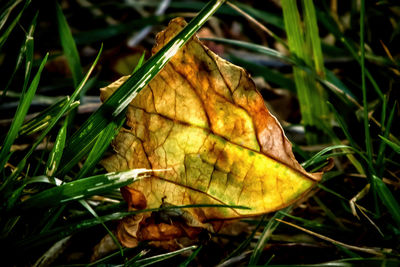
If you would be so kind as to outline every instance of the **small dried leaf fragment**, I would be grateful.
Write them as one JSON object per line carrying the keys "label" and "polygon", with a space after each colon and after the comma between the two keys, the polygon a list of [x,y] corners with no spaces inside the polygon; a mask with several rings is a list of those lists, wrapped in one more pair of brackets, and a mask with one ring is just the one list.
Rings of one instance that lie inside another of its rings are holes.
{"label": "small dried leaf fragment", "polygon": [[[286,138],[280,124],[268,111],[261,96],[246,71],[218,57],[200,42],[197,37],[193,37],[170,61],[164,68],[130,104],[127,113],[127,124],[131,129],[122,129],[113,144],[116,153],[102,162],[107,171],[119,171],[137,168],[168,169],[152,176],[131,184],[125,194],[130,190],[136,194],[140,192],[145,197],[146,208],[155,208],[166,202],[173,205],[210,204],[244,205],[251,208],[250,210],[227,208],[196,208],[187,210],[200,222],[239,218],[271,212],[289,205],[305,194],[322,175],[307,173],[294,158],[290,142]],[[157,35],[157,43],[153,50],[154,54],[186,25],[183,19],[178,18],[171,21],[167,28]],[[112,94],[128,77],[124,77],[101,90],[101,96],[103,100]]]}

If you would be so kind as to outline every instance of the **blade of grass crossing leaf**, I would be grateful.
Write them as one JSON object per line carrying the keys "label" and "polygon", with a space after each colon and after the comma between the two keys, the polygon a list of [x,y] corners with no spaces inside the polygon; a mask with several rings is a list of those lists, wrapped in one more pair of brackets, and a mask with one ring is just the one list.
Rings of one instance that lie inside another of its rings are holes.
{"label": "blade of grass crossing leaf", "polygon": [[54,143],[54,145],[49,155],[48,162],[47,160],[45,172],[48,177],[53,178],[54,175],[60,162],[62,155],[64,149],[67,132],[67,121],[65,120],[62,127],[61,128]]}
{"label": "blade of grass crossing leaf", "polygon": [[[125,115],[121,113],[116,119],[109,123],[107,127],[100,133],[96,141],[83,166],[80,170],[78,174],[76,179],[79,179],[85,176],[92,171],[92,170],[98,162],[104,153],[115,136],[119,131],[122,125],[125,120]],[[138,70],[142,65],[144,61],[145,53],[143,53],[133,71],[132,74]]]}
{"label": "blade of grass crossing leaf", "polygon": [[21,126],[29,108],[31,102],[34,96],[40,80],[41,73],[47,60],[48,54],[43,59],[38,71],[31,83],[26,93],[21,96],[21,99],[19,104],[14,118],[3,144],[2,148],[0,152],[0,171],[2,171],[6,162],[4,162],[14,141],[17,136],[19,129]]}
{"label": "blade of grass crossing leaf", "polygon": [[[88,79],[99,59],[102,51],[103,46],[101,46],[100,50],[94,62],[83,79],[78,86],[71,96],[68,102],[61,109],[58,113],[41,134],[34,144],[31,146],[30,150],[26,153],[24,157],[17,166],[11,176],[9,176],[0,189],[0,192],[7,188],[12,181],[15,181],[25,166],[27,160],[36,148],[42,141],[51,129],[55,126],[59,119],[63,116],[80,92],[86,83]],[[49,55],[46,55],[46,59],[47,57]]]}
{"label": "blade of grass crossing leaf", "polygon": [[140,175],[142,175],[153,171],[150,170],[142,169],[136,169],[124,172],[103,174],[90,177],[63,184],[63,185],[45,190],[33,196],[20,204],[19,207],[24,210],[36,207],[48,207],[66,203],[86,198],[93,195],[99,194],[122,187],[131,183],[140,178]]}
{"label": "blade of grass crossing leaf", "polygon": [[76,88],[83,77],[83,73],[80,61],[79,54],[72,35],[71,31],[64,15],[61,8],[56,1],[56,11],[58,26],[59,35],[62,47],[72,74],[72,76],[74,83],[74,85]]}
{"label": "blade of grass crossing leaf", "polygon": [[93,209],[85,200],[79,200],[80,204],[90,212],[102,225],[106,230],[113,240],[114,242],[118,247],[120,251],[120,253],[122,257],[124,256],[124,252],[122,247],[121,245],[115,236],[108,228],[105,224]]}
{"label": "blade of grass crossing leaf", "polygon": [[249,265],[257,265],[264,248],[270,238],[272,234],[275,230],[278,227],[279,223],[276,219],[282,219],[285,217],[284,212],[286,213],[290,212],[290,211],[292,207],[290,206],[282,210],[283,212],[277,212],[274,215],[270,220],[264,230],[260,237],[260,238],[257,243],[250,258]]}
{"label": "blade of grass crossing leaf", "polygon": [[383,181],[375,175],[372,175],[372,179],[378,194],[378,195],[382,202],[386,207],[389,212],[392,216],[392,218],[395,222],[397,225],[398,229],[400,229],[400,206],[396,199],[393,195],[392,193]]}
{"label": "blade of grass crossing leaf", "polygon": [[[91,172],[102,156],[115,136],[119,131],[120,128],[125,120],[125,114],[122,113],[116,117],[115,120],[111,121],[103,131],[99,135],[83,166],[80,170],[78,174],[76,179],[79,179],[85,176]],[[133,71],[132,74],[136,72],[142,65],[144,61],[145,53],[143,53]]]}
{"label": "blade of grass crossing leaf", "polygon": [[178,255],[182,254],[184,252],[195,249],[198,247],[196,246],[190,246],[179,250],[163,254],[162,254],[147,258],[138,260],[130,266],[140,266],[142,267],[157,263]]}
{"label": "blade of grass crossing leaf", "polygon": [[[84,154],[80,151],[86,151],[82,148],[82,144],[91,144],[101,131],[105,128],[108,123],[125,110],[125,109],[135,96],[157,75],[170,59],[195,33],[206,21],[224,2],[224,0],[212,0],[204,7],[196,17],[191,20],[187,26],[154,55],[140,68],[117,90],[108,98],[105,102],[81,127],[71,138],[67,146],[66,154],[64,165],[71,162],[70,166],[76,164]],[[70,167],[61,169],[60,174],[64,175],[68,172]]]}
{"label": "blade of grass crossing leaf", "polygon": [[27,8],[31,1],[29,0],[27,0],[25,3],[23,8],[19,13],[16,18],[12,21],[3,34],[0,35],[0,51],[11,33],[15,27],[18,23],[20,19],[26,8]]}

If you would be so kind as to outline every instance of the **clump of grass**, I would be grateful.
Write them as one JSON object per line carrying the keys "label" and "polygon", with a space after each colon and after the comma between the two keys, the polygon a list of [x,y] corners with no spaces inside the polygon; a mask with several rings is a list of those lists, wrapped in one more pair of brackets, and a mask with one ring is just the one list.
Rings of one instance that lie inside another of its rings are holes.
{"label": "clump of grass", "polygon": [[[157,250],[144,243],[133,249],[122,248],[89,265],[120,264],[144,266],[159,263],[187,266],[219,263],[223,266],[269,264],[295,264],[314,263],[318,266],[336,264],[399,265],[400,206],[398,202],[400,141],[395,126],[399,119],[395,92],[391,87],[398,85],[399,51],[388,43],[398,40],[400,33],[396,8],[388,2],[351,4],[345,7],[347,13],[339,13],[333,1],[331,6],[311,0],[281,2],[281,7],[270,6],[274,13],[243,3],[232,2],[234,9],[217,0],[205,4],[194,1],[189,4],[171,1],[169,14],[145,17],[129,17],[118,24],[102,27],[91,25],[77,34],[74,30],[76,17],[58,4],[52,5],[58,38],[48,55],[43,44],[40,22],[50,20],[42,15],[40,4],[26,0],[8,2],[0,11],[0,55],[2,67],[12,59],[13,68],[8,67],[10,75],[1,81],[0,108],[6,108],[8,100],[19,97],[13,119],[2,132],[0,155],[0,195],[2,202],[0,211],[1,249],[15,265],[66,263],[55,255],[68,253],[62,249],[80,235],[86,237],[93,228],[99,241],[107,233],[113,236],[113,221],[142,211],[128,212],[118,191],[119,187],[129,184],[150,170],[134,170],[122,173],[104,174],[97,164],[124,122],[124,111],[129,102],[162,68],[172,55],[170,51],[178,41],[181,45],[200,28],[211,15],[218,10],[219,24],[228,25],[228,21],[236,21],[246,28],[247,22],[240,17],[245,13],[261,24],[269,42],[288,48],[279,50],[255,42],[222,38],[207,39],[224,44],[227,58],[249,69],[256,76],[261,76],[273,87],[279,87],[298,96],[301,114],[301,124],[308,143],[295,144],[295,152],[304,159],[303,167],[311,171],[316,171],[335,161],[336,167],[326,174],[307,203],[259,218],[243,219],[245,234],[238,236],[215,234],[198,242],[198,246],[191,246],[172,252]],[[157,24],[174,16],[174,12],[197,11],[204,6],[202,10],[176,38],[143,64],[143,56],[129,80],[111,97],[87,118],[77,112],[78,106],[82,107],[92,86],[99,87],[105,84],[92,75],[106,65],[101,60],[104,40],[107,51],[114,45],[110,38],[119,38],[131,31]],[[49,64],[55,61],[58,52],[62,54],[70,74],[67,84],[72,89],[60,99],[51,98],[54,103],[27,121],[27,114],[34,111],[34,102],[44,94],[53,97],[62,78],[50,79]],[[89,10],[97,9],[96,21],[109,24],[111,15],[129,7],[103,2]],[[373,39],[379,32],[374,26],[373,15],[391,22],[393,30],[390,38],[383,36],[379,48]],[[260,58],[267,55],[277,67],[268,67],[250,57],[238,56],[238,50],[245,50]],[[84,46],[95,48],[96,52],[83,58]],[[329,63],[329,58],[344,57],[345,63]],[[137,9],[140,13],[154,3],[150,0]],[[157,210],[198,207],[203,205],[177,207],[164,207]],[[341,17],[349,15],[351,27],[345,25]],[[324,36],[336,38],[335,43],[324,43]],[[17,40],[20,44],[17,50],[10,49]],[[19,144],[26,142],[30,146],[21,150]],[[80,262],[85,265],[89,262],[87,257]],[[191,251],[190,256],[177,256]],[[296,254],[302,251],[303,261]],[[85,244],[92,249],[94,242]],[[288,252],[292,258],[283,257]],[[287,124],[299,124],[299,120]],[[19,254],[28,255],[22,259]]]}

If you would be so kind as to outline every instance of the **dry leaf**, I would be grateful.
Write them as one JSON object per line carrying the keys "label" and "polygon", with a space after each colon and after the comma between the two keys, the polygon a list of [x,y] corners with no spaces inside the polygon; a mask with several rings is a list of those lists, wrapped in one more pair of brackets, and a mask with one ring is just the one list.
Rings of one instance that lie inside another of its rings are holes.
{"label": "dry leaf", "polygon": [[[261,96],[246,71],[218,57],[200,42],[197,37],[193,37],[170,61],[160,73],[137,96],[130,104],[127,113],[127,125],[132,128],[121,130],[113,144],[116,153],[102,162],[107,171],[120,171],[137,168],[168,169],[132,184],[123,191],[125,198],[133,208],[156,208],[165,203],[176,205],[199,204],[219,204],[248,206],[250,210],[227,208],[195,208],[187,210],[194,219],[191,226],[204,226],[205,222],[253,216],[274,211],[287,206],[300,198],[311,189],[314,183],[320,179],[321,174],[308,174],[294,158],[291,146],[277,120],[268,111]],[[168,27],[157,35],[157,43],[153,50],[154,54],[186,25],[182,17],[171,21]],[[102,101],[110,96],[128,77],[124,77],[101,90]],[[137,228],[130,235],[138,239]]]}

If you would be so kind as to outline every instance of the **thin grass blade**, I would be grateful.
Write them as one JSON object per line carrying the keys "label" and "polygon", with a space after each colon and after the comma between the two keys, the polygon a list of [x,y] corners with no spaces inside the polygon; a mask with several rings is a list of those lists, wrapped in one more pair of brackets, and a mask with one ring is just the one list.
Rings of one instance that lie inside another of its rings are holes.
{"label": "thin grass blade", "polygon": [[207,40],[217,42],[247,49],[251,51],[273,57],[279,59],[296,67],[306,72],[310,76],[317,80],[322,84],[328,88],[332,90],[332,92],[342,98],[344,102],[350,105],[354,105],[354,103],[357,103],[357,99],[353,93],[330,71],[326,69],[326,77],[322,78],[316,74],[317,73],[303,62],[303,61],[296,57],[292,56],[287,56],[280,52],[276,50],[259,45],[247,42],[241,41],[222,38],[216,38],[201,38],[201,40]]}
{"label": "thin grass blade", "polygon": [[116,120],[110,123],[99,135],[95,143],[84,164],[77,175],[76,179],[79,179],[91,173],[92,170],[102,157],[104,153],[107,149],[114,138],[117,135],[125,120],[125,114],[120,114],[116,119]]}
{"label": "thin grass blade", "polygon": [[[387,142],[384,139],[380,138],[382,139],[379,147],[378,154],[377,158],[376,163],[377,168],[380,169],[380,174],[383,175],[384,167],[384,159],[386,146]],[[387,123],[385,127],[384,128],[384,134],[383,138],[387,139],[389,135],[391,126],[393,121],[394,115],[396,109],[396,105],[393,105],[393,107],[389,115],[389,118],[387,119]]]}
{"label": "thin grass blade", "polygon": [[42,61],[38,71],[31,83],[26,93],[21,96],[21,100],[19,104],[13,121],[11,125],[0,152],[0,172],[2,171],[5,165],[5,159],[7,159],[7,154],[9,153],[11,146],[16,138],[19,130],[28,111],[31,102],[34,96],[38,86],[43,68],[47,61],[48,53]]}
{"label": "thin grass blade", "polygon": [[[102,51],[103,46],[101,46],[100,50],[95,60],[85,76],[71,96],[68,102],[61,109],[51,122],[50,122],[46,128],[41,134],[34,144],[32,145],[30,149],[25,155],[23,159],[22,159],[14,170],[11,176],[9,176],[0,188],[0,192],[11,186],[9,185],[17,179],[17,178],[24,168],[27,160],[36,148],[42,141],[49,132],[56,124],[58,121],[65,113],[84,87],[88,79],[99,59]],[[46,59],[47,57],[49,55],[46,55]]]}
{"label": "thin grass blade", "polygon": [[384,142],[392,148],[396,153],[400,154],[400,144],[398,144],[382,136],[379,136],[382,140]]}
{"label": "thin grass blade", "polygon": [[[66,96],[41,112],[33,118],[23,124],[20,129],[18,136],[31,135],[43,129],[50,123],[63,107],[70,100],[70,96]],[[75,108],[79,106],[79,101],[74,101],[69,107],[66,111],[66,113]]]}
{"label": "thin grass blade", "polygon": [[196,249],[198,247],[196,246],[190,246],[176,251],[158,255],[151,257],[143,259],[138,260],[130,266],[140,266],[142,267],[157,263],[178,255],[182,254],[182,253],[187,251]]}
{"label": "thin grass blade", "polygon": [[0,14],[0,29],[1,31],[6,22],[9,16],[14,9],[18,4],[22,2],[22,0],[16,0],[18,1],[13,0],[9,0],[8,2],[1,7]]}
{"label": "thin grass blade", "polygon": [[83,73],[81,65],[80,60],[79,54],[75,43],[70,29],[66,19],[59,4],[56,1],[56,11],[58,26],[59,35],[62,47],[72,74],[72,76],[74,83],[74,85],[76,88],[83,77]]}
{"label": "thin grass blade", "polygon": [[197,254],[201,251],[202,247],[203,246],[199,246],[186,260],[179,265],[179,267],[187,267],[191,262],[195,257],[196,259]]}
{"label": "thin grass blade", "polygon": [[384,205],[385,205],[387,209],[392,216],[393,219],[399,228],[400,228],[400,206],[398,202],[384,182],[381,179],[374,175],[372,175],[372,179],[379,197]]}
{"label": "thin grass blade", "polygon": [[60,130],[54,143],[54,145],[49,155],[49,156],[48,160],[46,164],[45,172],[48,177],[53,178],[54,174],[57,169],[61,159],[65,144],[67,133],[67,121],[64,121],[63,125]]}
{"label": "thin grass blade", "polygon": [[55,206],[82,199],[98,194],[101,194],[108,191],[119,188],[132,183],[147,173],[153,172],[152,170],[140,169],[137,169],[124,172],[117,172],[98,175],[66,183],[56,187],[45,190],[35,195],[23,202],[19,205],[22,210],[31,209],[38,207],[48,207]]}
{"label": "thin grass blade", "polygon": [[249,246],[255,235],[258,230],[265,221],[266,217],[265,214],[258,223],[257,225],[249,236],[230,254],[222,261],[224,262],[244,252],[245,249]]}
{"label": "thin grass blade", "polygon": [[114,242],[118,247],[120,251],[120,253],[122,257],[124,256],[124,252],[122,247],[121,245],[113,233],[109,229],[102,220],[88,203],[84,200],[80,200],[81,205],[89,211],[100,223],[106,230],[109,235],[110,235]]}
{"label": "thin grass blade", "polygon": [[257,265],[264,248],[270,238],[272,234],[275,230],[278,227],[279,223],[276,219],[281,219],[285,217],[284,213],[288,213],[293,208],[290,206],[282,210],[282,212],[276,212],[272,218],[271,218],[260,237],[260,238],[257,243],[250,258],[249,265]]}
{"label": "thin grass blade", "polygon": [[12,21],[3,34],[0,35],[0,51],[11,33],[15,27],[18,23],[21,17],[25,10],[28,6],[30,4],[31,0],[27,0],[25,3],[23,8],[22,9],[13,21]]}
{"label": "thin grass blade", "polygon": [[27,66],[25,74],[24,87],[22,88],[26,88],[26,85],[29,81],[30,73],[31,65],[33,57],[33,35],[35,31],[37,21],[38,13],[37,11],[27,32],[24,43],[21,46],[19,54],[17,58],[15,67],[0,97],[0,102],[1,102],[3,98],[7,93],[8,89],[12,82],[18,70],[22,64],[24,56],[25,58],[26,56],[26,63],[30,62],[30,66]]}
{"label": "thin grass blade", "polygon": [[307,168],[312,165],[316,163],[321,161],[320,158],[326,153],[333,150],[338,149],[352,149],[352,147],[345,145],[333,145],[335,146],[330,146],[320,151],[313,156],[309,159],[301,164],[304,168]]}

